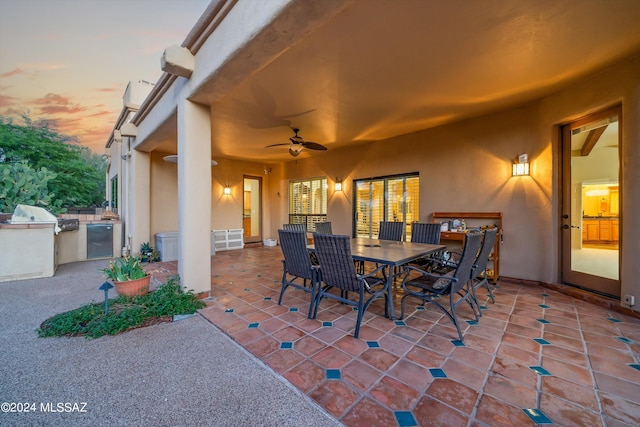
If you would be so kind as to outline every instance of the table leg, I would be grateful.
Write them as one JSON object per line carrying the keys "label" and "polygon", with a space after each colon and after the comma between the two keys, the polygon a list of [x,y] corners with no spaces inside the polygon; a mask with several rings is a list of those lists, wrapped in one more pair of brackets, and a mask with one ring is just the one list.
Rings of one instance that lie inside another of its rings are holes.
{"label": "table leg", "polygon": [[387,286],[388,298],[387,296],[388,312],[389,318],[392,320],[396,320],[394,306],[394,291],[393,293],[394,276],[392,273],[393,265],[388,265],[389,270],[389,274],[387,274]]}

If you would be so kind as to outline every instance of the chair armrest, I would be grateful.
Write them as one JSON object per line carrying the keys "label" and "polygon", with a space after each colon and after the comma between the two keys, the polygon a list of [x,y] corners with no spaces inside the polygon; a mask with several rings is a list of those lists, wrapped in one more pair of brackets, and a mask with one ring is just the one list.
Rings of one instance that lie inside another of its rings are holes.
{"label": "chair armrest", "polygon": [[380,265],[373,271],[369,273],[362,275],[357,275],[357,277],[361,279],[365,279],[373,276],[382,270],[387,268],[389,266],[385,265]]}

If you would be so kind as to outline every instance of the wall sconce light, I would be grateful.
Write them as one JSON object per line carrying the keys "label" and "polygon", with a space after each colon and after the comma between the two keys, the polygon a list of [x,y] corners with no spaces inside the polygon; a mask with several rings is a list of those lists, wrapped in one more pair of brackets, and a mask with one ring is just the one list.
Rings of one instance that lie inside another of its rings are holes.
{"label": "wall sconce light", "polygon": [[226,185],[225,185],[223,190],[223,194],[226,195],[231,195],[231,190],[230,186]]}
{"label": "wall sconce light", "polygon": [[529,168],[528,155],[525,152],[517,157],[512,166],[512,176],[525,176],[529,175]]}
{"label": "wall sconce light", "polygon": [[336,177],[336,181],[334,186],[334,190],[337,191],[342,191],[342,180],[341,180],[337,178]]}

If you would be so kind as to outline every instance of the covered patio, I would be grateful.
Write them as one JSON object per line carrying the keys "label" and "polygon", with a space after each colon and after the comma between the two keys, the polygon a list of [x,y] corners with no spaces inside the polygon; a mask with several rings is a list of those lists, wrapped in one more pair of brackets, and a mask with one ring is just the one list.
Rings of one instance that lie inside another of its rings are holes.
{"label": "covered patio", "polygon": [[[282,273],[280,248],[249,245],[241,250],[216,253],[211,259],[212,271],[210,297],[200,314],[347,426],[396,425],[501,426],[546,424],[569,426],[619,426],[640,424],[640,318],[606,307],[607,300],[592,297],[587,301],[529,282],[500,280],[494,291],[496,303],[492,304],[484,294],[479,295],[485,308],[479,322],[463,321],[464,345],[455,342],[457,334],[450,322],[433,307],[412,307],[403,323],[383,318],[383,300],[375,302],[365,314],[359,339],[353,339],[355,314],[350,307],[323,300],[316,320],[307,320],[308,294],[294,289],[286,291],[281,307],[277,305]],[[156,279],[162,281],[178,272],[177,261],[149,265]],[[460,319],[472,320],[471,310],[461,305]]]}

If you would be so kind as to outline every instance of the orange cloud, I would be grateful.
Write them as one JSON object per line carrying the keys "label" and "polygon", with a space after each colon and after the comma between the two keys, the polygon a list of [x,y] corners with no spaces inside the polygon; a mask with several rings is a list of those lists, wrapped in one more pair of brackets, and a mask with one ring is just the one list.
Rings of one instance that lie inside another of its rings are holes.
{"label": "orange cloud", "polygon": [[17,98],[10,96],[4,95],[0,95],[0,107],[7,107],[15,104]]}
{"label": "orange cloud", "polygon": [[17,75],[24,74],[24,71],[20,68],[16,68],[8,72],[1,74],[0,75],[1,78],[5,78],[10,77]]}

